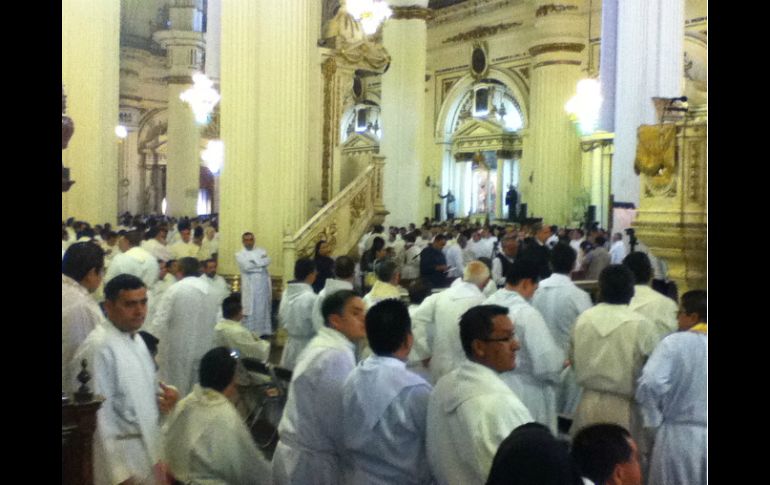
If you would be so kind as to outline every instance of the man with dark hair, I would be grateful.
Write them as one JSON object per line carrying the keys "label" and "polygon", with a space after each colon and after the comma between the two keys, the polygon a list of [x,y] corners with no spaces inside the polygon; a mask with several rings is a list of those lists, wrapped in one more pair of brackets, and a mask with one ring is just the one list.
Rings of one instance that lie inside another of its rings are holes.
{"label": "man with dark hair", "polygon": [[582,270],[585,271],[585,280],[598,280],[601,273],[610,263],[611,258],[609,253],[605,247],[606,240],[603,236],[599,235],[595,239],[592,249],[583,257]]}
{"label": "man with dark hair", "polygon": [[299,357],[293,375],[283,416],[278,426],[279,440],[273,458],[272,478],[275,484],[311,483],[321,485],[341,484],[343,469],[341,455],[343,451],[342,428],[342,385],[355,366],[355,344],[366,336],[364,320],[365,304],[352,290],[341,290],[327,296],[322,303],[322,314],[326,324],[311,341]]}
{"label": "man with dark hair", "polygon": [[146,234],[146,239],[142,242],[141,246],[152,254],[158,259],[165,261],[175,259],[174,255],[167,246],[166,239],[168,231],[164,226],[153,226]]}
{"label": "man with dark hair", "polygon": [[680,484],[707,484],[707,440],[708,436],[707,397],[708,368],[706,364],[708,343],[707,330],[707,296],[705,290],[693,290],[682,295],[678,318],[680,331],[666,337],[658,344],[644,368],[637,385],[636,400],[641,408],[645,428],[656,430],[648,474],[650,485]]}
{"label": "man with dark hair", "polygon": [[535,421],[545,425],[554,433],[558,433],[556,407],[556,389],[566,356],[565,352],[557,345],[542,316],[529,302],[538,286],[538,266],[532,261],[525,260],[513,262],[508,272],[505,286],[484,301],[484,305],[498,305],[508,308],[508,315],[516,324],[520,337],[519,364],[513,371],[501,373],[500,377],[526,406]]}
{"label": "man with dark hair", "polygon": [[165,381],[177,386],[183,395],[189,393],[196,380],[201,356],[212,346],[220,301],[218,295],[214,294],[207,283],[199,278],[199,263],[195,258],[185,257],[179,260],[179,280],[167,290],[158,305],[154,320],[147,330],[160,339],[160,344],[158,356],[161,378]]}
{"label": "man with dark hair", "polygon": [[[642,485],[642,476],[636,444],[627,430],[616,424],[603,423],[589,426],[581,430],[573,439],[571,450],[571,454],[583,477],[589,479],[595,485]],[[675,483],[692,483],[690,482],[670,482]]]}
{"label": "man with dark hair", "polygon": [[386,260],[377,266],[375,272],[377,280],[372,287],[372,289],[362,298],[368,309],[380,301],[391,298],[399,299],[401,296],[401,290],[399,285],[400,277],[400,273],[397,263],[391,260]]}
{"label": "man with dark hair", "polygon": [[353,466],[349,483],[373,484],[378,483],[421,484],[431,483],[430,470],[424,466],[426,457],[425,440],[427,407],[431,386],[421,377],[407,370],[406,362],[413,341],[410,318],[406,306],[398,300],[387,299],[375,304],[366,314],[366,331],[369,344],[374,354],[363,361],[350,373],[343,387],[344,445]]}
{"label": "man with dark hair", "polygon": [[105,275],[105,282],[109,282],[113,278],[119,274],[131,274],[140,278],[145,284],[146,288],[151,288],[158,279],[160,270],[156,257],[140,246],[142,241],[142,236],[139,231],[133,230],[128,232],[124,235],[120,237],[118,243],[122,252],[113,257]]}
{"label": "man with dark hair", "polygon": [[507,315],[509,309],[496,305],[482,305],[471,308],[462,315],[459,325],[460,340],[467,360],[440,379],[429,399],[427,434],[427,454],[432,473],[440,485],[460,485],[484,483],[489,474],[493,458],[501,442],[517,427],[533,420],[526,407],[500,378],[499,374],[514,369],[516,365],[516,353],[520,348],[514,332],[514,324]]}
{"label": "man with dark hair", "polygon": [[336,258],[334,270],[335,274],[335,278],[328,278],[325,283],[324,287],[318,295],[313,307],[312,314],[313,327],[315,332],[325,326],[325,321],[321,312],[321,306],[326,296],[341,290],[353,290],[354,286],[353,282],[355,277],[355,261],[349,256],[344,255]]}
{"label": "man with dark hair", "polygon": [[429,280],[434,288],[440,288],[448,286],[449,281],[446,277],[445,273],[448,269],[446,258],[442,250],[446,244],[446,237],[442,234],[437,234],[434,238],[431,244],[420,253],[420,276]]}
{"label": "man with dark hair", "polygon": [[506,280],[506,276],[510,270],[518,251],[518,242],[516,238],[512,236],[505,236],[502,241],[502,249],[492,260],[492,277],[498,288],[502,288],[505,284]]}
{"label": "man with dark hair", "polygon": [[255,246],[255,238],[253,233],[247,232],[242,235],[242,242],[244,249],[234,255],[241,274],[241,283],[244,324],[247,328],[261,336],[273,334],[271,315],[272,307],[272,291],[271,280],[268,268],[271,261],[264,249]]}
{"label": "man with dark hair", "polygon": [[623,260],[626,256],[627,252],[625,245],[623,241],[623,237],[622,233],[618,232],[613,234],[612,239],[612,243],[609,251],[610,257],[610,264],[622,264]]}
{"label": "man with dark hair", "polygon": [[200,246],[196,246],[192,241],[191,227],[190,223],[185,221],[178,224],[178,229],[181,240],[180,240],[168,247],[175,259],[179,259],[187,257],[196,257]]}
{"label": "man with dark hair", "polygon": [[206,259],[201,263],[202,267],[202,275],[199,277],[208,284],[212,292],[216,295],[220,303],[230,294],[230,290],[224,278],[217,274],[218,262],[214,259]]}
{"label": "man with dark hair", "polygon": [[669,334],[677,331],[677,313],[678,309],[675,301],[659,293],[651,288],[653,273],[653,269],[649,257],[643,252],[634,252],[625,257],[622,264],[630,269],[634,276],[635,283],[634,288],[634,295],[629,305],[630,309],[647,317],[654,325],[659,341]]}
{"label": "man with dark hair", "polygon": [[518,257],[519,260],[529,260],[534,262],[537,266],[540,279],[547,279],[551,274],[551,270],[549,264],[549,257],[550,249],[545,243],[552,235],[550,226],[545,225],[541,222],[536,222],[532,227],[533,237],[526,238],[522,245],[524,247],[519,250]]}
{"label": "man with dark hair", "polygon": [[577,381],[583,390],[575,415],[571,430],[573,435],[586,425],[602,422],[614,423],[629,429],[634,436],[641,436],[641,427],[638,422],[637,410],[633,400],[635,389],[635,377],[639,375],[645,359],[650,355],[657,341],[652,325],[645,317],[630,310],[628,305],[634,293],[634,277],[630,270],[622,265],[610,265],[601,273],[599,281],[600,303],[582,313],[578,318],[573,332],[570,360],[574,368]]}
{"label": "man with dark hair", "polygon": [[160,413],[166,414],[173,408],[180,394],[175,390],[158,382],[156,375],[156,366],[144,341],[137,333],[144,322],[147,300],[145,285],[140,278],[127,274],[121,274],[109,281],[104,290],[106,299],[104,305],[109,322],[101,329],[92,333],[79,352],[91,365],[93,391],[106,399],[97,414],[97,423],[94,442],[94,484],[139,483],[155,483],[162,449],[159,421]]}
{"label": "man with dark hair", "polygon": [[104,252],[97,244],[89,242],[73,243],[66,251],[62,260],[62,391],[69,391],[74,385],[74,376],[70,374],[70,364],[77,349],[93,329],[105,323],[103,314],[99,306],[91,295],[99,288],[102,281],[104,265]]}
{"label": "man with dark hair", "polygon": [[232,402],[237,395],[236,380],[236,360],[227,347],[217,347],[208,351],[201,360],[199,372],[199,382],[188,396],[180,401],[164,426],[165,455],[171,472],[177,481],[185,483],[214,483],[245,484],[268,483],[270,473],[270,465],[258,450],[249,430]]}
{"label": "man with dark hair", "polygon": [[270,354],[270,341],[261,339],[243,326],[241,322],[242,316],[241,294],[236,292],[225,298],[222,303],[222,310],[223,320],[219,321],[214,328],[214,345],[227,347],[239,351],[242,357],[251,358],[266,363]]}
{"label": "man with dark hair", "polygon": [[312,310],[318,297],[313,290],[312,286],[317,276],[315,260],[308,258],[300,258],[295,262],[294,273],[294,280],[289,282],[282,296],[278,312],[279,326],[285,329],[288,335],[288,339],[283,350],[280,362],[281,367],[293,370],[299,356],[301,352],[315,335],[316,331],[313,327]]}

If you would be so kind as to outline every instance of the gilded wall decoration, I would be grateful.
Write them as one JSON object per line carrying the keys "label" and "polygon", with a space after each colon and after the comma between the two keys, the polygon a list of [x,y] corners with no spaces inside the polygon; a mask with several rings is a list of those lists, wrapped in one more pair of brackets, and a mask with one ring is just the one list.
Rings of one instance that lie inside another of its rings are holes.
{"label": "gilded wall decoration", "polygon": [[688,142],[686,154],[688,159],[687,162],[687,194],[690,201],[695,202],[701,202],[701,155],[702,141],[694,140]]}
{"label": "gilded wall decoration", "polygon": [[358,220],[362,215],[365,211],[367,203],[367,190],[362,190],[355,196],[351,202],[350,209],[350,214],[351,220]]}
{"label": "gilded wall decoration", "polygon": [[576,10],[579,8],[574,5],[568,5],[548,4],[540,7],[536,10],[535,17],[543,17],[548,15],[552,13],[560,13],[566,11],[572,10]]}
{"label": "gilded wall decoration", "polygon": [[634,168],[635,172],[642,175],[645,183],[645,195],[649,197],[662,195],[672,197],[676,195],[675,173],[676,165],[676,125],[641,125],[638,130],[638,142]]}
{"label": "gilded wall decoration", "polygon": [[414,19],[429,20],[433,18],[434,14],[432,9],[414,6],[400,7],[394,7],[391,8],[393,12],[391,18],[396,20],[401,19]]}
{"label": "gilded wall decoration", "polygon": [[500,32],[503,32],[522,25],[521,22],[511,22],[509,23],[503,23],[493,26],[479,26],[469,31],[461,33],[449,38],[445,39],[442,43],[460,42],[494,35]]}
{"label": "gilded wall decoration", "polygon": [[322,71],[324,78],[324,105],[323,128],[322,167],[322,203],[326,204],[330,198],[331,178],[332,148],[334,141],[335,110],[334,109],[334,80],[337,68],[336,60],[331,56],[322,63]]}

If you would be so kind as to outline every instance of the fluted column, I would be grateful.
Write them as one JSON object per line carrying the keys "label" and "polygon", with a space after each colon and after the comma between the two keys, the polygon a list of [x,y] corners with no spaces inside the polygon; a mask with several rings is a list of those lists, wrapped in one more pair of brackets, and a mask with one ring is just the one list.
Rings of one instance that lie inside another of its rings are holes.
{"label": "fluted column", "polygon": [[318,36],[320,9],[315,3],[302,0],[275,1],[271,0],[229,0],[221,5],[222,30],[220,63],[222,96],[220,133],[225,146],[225,158],[221,178],[221,272],[230,275],[238,272],[232,255],[241,248],[240,237],[245,230],[254,232],[258,246],[265,247],[272,260],[270,274],[283,277],[282,244],[284,235],[294,233],[307,219],[307,196],[310,89],[311,75],[317,75],[320,68],[312,55]]}
{"label": "fluted column", "polygon": [[581,77],[582,52],[586,43],[585,18],[577,13],[582,0],[562,0],[560,5],[554,5],[551,0],[536,0],[535,5],[536,10],[535,33],[529,51],[532,57],[532,72],[530,98],[530,154],[522,161],[521,180],[522,203],[528,203],[528,213],[536,217],[543,217],[545,223],[561,225],[570,222],[575,199],[579,192],[581,181],[581,157],[576,129],[565,112],[565,103],[574,95],[577,82]]}
{"label": "fluted column", "polygon": [[422,172],[423,156],[420,149],[424,124],[422,119],[425,103],[425,84],[427,31],[425,21],[431,11],[426,8],[429,0],[389,0],[394,15],[383,25],[383,45],[392,58],[389,69],[382,77],[382,137],[379,151],[386,159],[384,170],[384,206],[390,213],[386,224],[405,226],[410,222],[418,223],[422,218],[419,195],[424,188]]}
{"label": "fluted column", "polygon": [[120,0],[102,0],[95,2],[88,0],[62,0],[62,79],[67,97],[67,113],[75,122],[75,131],[67,149],[62,152],[62,163],[72,171],[70,177],[76,182],[68,192],[62,194],[62,218],[75,217],[92,223],[117,222],[117,188],[118,146],[114,130],[118,122],[119,94],[119,60]]}

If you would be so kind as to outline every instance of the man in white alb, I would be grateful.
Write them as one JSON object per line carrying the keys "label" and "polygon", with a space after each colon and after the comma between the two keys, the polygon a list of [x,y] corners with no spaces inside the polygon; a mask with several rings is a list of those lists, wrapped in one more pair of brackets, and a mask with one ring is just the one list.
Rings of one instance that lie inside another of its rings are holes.
{"label": "man in white alb", "polygon": [[273,334],[271,319],[272,286],[268,267],[271,261],[266,252],[263,248],[255,247],[255,238],[253,233],[247,232],[242,235],[242,241],[244,249],[234,255],[241,274],[241,285],[244,325],[252,331],[262,336]]}

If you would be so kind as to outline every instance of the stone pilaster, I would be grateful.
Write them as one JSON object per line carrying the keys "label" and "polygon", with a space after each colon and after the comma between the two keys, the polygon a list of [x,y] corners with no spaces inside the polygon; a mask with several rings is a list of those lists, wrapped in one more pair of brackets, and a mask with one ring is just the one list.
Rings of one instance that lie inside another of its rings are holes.
{"label": "stone pilaster", "polygon": [[66,150],[62,151],[62,163],[70,169],[70,178],[76,182],[68,192],[62,194],[62,218],[73,217],[95,224],[109,222],[113,224],[117,223],[117,190],[118,142],[114,130],[118,122],[119,90],[119,58],[120,0],[107,0],[96,2],[85,0],[62,0],[62,80],[67,98],[67,113],[75,122],[75,132]]}
{"label": "stone pilaster", "polygon": [[423,157],[420,147],[424,126],[422,116],[425,104],[426,44],[427,39],[426,20],[431,11],[427,9],[428,0],[390,0],[389,4],[393,10],[393,16],[383,25],[383,45],[392,58],[389,70],[382,76],[382,138],[379,151],[386,159],[384,170],[384,205],[390,213],[386,223],[402,226],[412,222],[419,223],[424,215],[416,201],[424,188],[422,167]]}

